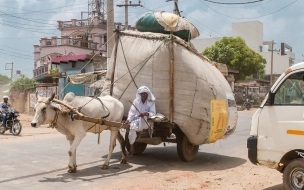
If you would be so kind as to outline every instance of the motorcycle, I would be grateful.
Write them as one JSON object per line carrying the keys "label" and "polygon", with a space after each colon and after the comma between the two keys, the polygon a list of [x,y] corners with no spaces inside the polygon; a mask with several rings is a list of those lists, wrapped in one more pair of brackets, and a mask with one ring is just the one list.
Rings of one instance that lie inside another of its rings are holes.
{"label": "motorcycle", "polygon": [[254,100],[250,100],[249,98],[245,98],[243,103],[241,107],[241,111],[246,110],[244,109],[250,110],[252,106],[252,105],[254,102]]}
{"label": "motorcycle", "polygon": [[[7,112],[6,119],[6,123],[5,130],[2,126],[0,129],[0,134],[4,134],[5,132],[5,131],[9,130],[14,136],[18,136],[21,132],[22,128],[22,126],[19,119],[18,120],[19,112],[15,110],[11,110],[13,111]],[[0,121],[2,124],[2,117],[0,117]]]}

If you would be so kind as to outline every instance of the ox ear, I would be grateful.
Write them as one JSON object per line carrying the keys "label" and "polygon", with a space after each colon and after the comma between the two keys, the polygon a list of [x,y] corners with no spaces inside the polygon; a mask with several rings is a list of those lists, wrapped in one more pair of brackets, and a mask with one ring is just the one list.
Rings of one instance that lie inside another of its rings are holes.
{"label": "ox ear", "polygon": [[55,95],[55,93],[53,93],[51,97],[48,98],[48,99],[50,102],[54,99]]}
{"label": "ox ear", "polygon": [[51,103],[50,105],[51,107],[54,111],[61,111],[62,113],[63,109],[62,111],[62,106],[56,103],[52,102]]}

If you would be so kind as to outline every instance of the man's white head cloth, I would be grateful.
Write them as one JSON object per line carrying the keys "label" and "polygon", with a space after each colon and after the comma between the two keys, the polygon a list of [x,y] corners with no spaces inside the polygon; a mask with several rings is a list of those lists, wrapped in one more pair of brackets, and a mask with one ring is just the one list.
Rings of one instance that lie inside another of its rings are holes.
{"label": "man's white head cloth", "polygon": [[7,96],[3,96],[3,99],[9,99],[9,97]]}
{"label": "man's white head cloth", "polygon": [[155,97],[154,96],[148,87],[144,86],[140,86],[142,87],[138,88],[136,95],[137,100],[138,99],[141,99],[140,93],[147,93],[148,95],[148,101],[153,101],[153,102],[155,101]]}

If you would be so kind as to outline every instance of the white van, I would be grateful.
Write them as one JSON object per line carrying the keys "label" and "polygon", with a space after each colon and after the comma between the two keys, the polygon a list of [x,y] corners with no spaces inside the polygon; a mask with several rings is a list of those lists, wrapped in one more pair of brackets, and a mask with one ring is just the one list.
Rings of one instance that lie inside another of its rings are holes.
{"label": "white van", "polygon": [[253,164],[267,166],[276,169],[282,173],[283,173],[283,182],[286,189],[304,189],[304,162],[303,158],[304,154],[304,62],[292,66],[285,71],[278,79],[272,87],[270,91],[262,103],[260,107],[255,113],[252,118],[250,136],[247,141],[248,157]]}

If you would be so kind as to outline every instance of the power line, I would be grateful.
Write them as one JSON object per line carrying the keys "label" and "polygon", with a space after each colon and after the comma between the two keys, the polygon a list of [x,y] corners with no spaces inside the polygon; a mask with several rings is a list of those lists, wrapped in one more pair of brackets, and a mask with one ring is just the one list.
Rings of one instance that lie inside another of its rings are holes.
{"label": "power line", "polygon": [[225,2],[219,2],[207,0],[203,0],[211,3],[222,4],[234,5],[237,4],[248,4],[260,2],[265,0],[260,0],[245,2],[235,3],[229,2],[223,3]]}
{"label": "power line", "polygon": [[[62,8],[74,6],[83,5],[88,3],[79,3],[81,4],[66,5],[61,7],[57,7],[49,9],[44,9],[35,11],[33,10],[21,9],[12,7],[4,6],[0,6],[3,7],[9,8],[17,10],[23,10],[28,11],[30,12],[16,13],[14,14],[26,14],[35,13],[44,12],[48,10],[52,10]],[[73,9],[74,11],[74,8]]]}
{"label": "power line", "polygon": [[262,5],[263,3],[263,5],[272,1],[275,1],[273,0],[266,0],[266,1],[264,0],[264,1],[258,4],[252,4],[238,5],[240,6],[234,5],[236,6],[230,5],[227,6],[219,4],[214,4],[213,7],[217,7],[230,8],[241,8],[246,7],[244,8],[253,7],[257,7],[257,6],[261,7]]}
{"label": "power line", "polygon": [[28,57],[32,57],[32,55],[27,55],[14,52],[11,52],[7,50],[3,49],[0,48],[0,50],[5,51],[10,53],[17,54],[21,56]]}
{"label": "power line", "polygon": [[0,11],[0,13],[2,13],[6,15],[10,15],[12,17],[19,18],[20,19],[29,21],[39,23],[53,26],[57,26],[57,25],[45,23],[36,21],[29,19],[24,18],[12,15],[13,14],[6,13],[2,11]]}
{"label": "power line", "polygon": [[[244,30],[242,29],[244,28],[242,28],[237,25],[235,25],[237,30],[245,34],[249,35],[254,38],[258,40],[259,40],[255,34],[249,33]],[[214,17],[218,19],[219,20],[224,21],[222,22],[228,23],[228,22],[219,18],[215,15],[212,14],[208,12],[210,14]],[[200,2],[203,4],[207,7],[209,8],[210,7],[203,2]],[[230,21],[229,24],[229,25],[233,22],[227,18],[226,19]],[[250,27],[250,25],[246,24],[247,25]],[[196,5],[199,6],[201,5]],[[255,30],[257,29],[252,29]]]}
{"label": "power line", "polygon": [[[12,26],[20,27],[19,25],[23,25],[35,27],[38,27],[37,31],[38,30],[49,30],[51,27],[52,29],[57,27],[51,26],[35,25],[28,24],[16,22],[2,20],[2,22],[0,23],[6,24]],[[34,28],[26,28],[29,29],[36,29]],[[15,23],[13,24],[10,23]],[[16,24],[17,24],[17,25],[13,25]],[[44,28],[41,28],[42,27]]]}
{"label": "power line", "polygon": [[43,34],[41,33],[46,34],[52,34],[54,33],[42,32],[33,30],[29,28],[25,28],[16,26],[3,23],[0,22],[0,26],[1,25],[13,28],[18,29],[20,29],[33,32]]}
{"label": "power line", "polygon": [[[291,5],[297,1],[299,0],[296,0],[287,5],[277,10],[261,16],[255,17],[245,18],[235,17],[221,13],[215,10],[209,6],[207,4],[206,6],[215,12],[224,16],[236,19],[254,19],[264,17],[275,13],[281,11],[281,10],[286,8]],[[202,0],[200,0],[202,2],[203,4]]]}
{"label": "power line", "polygon": [[1,46],[11,49],[13,49],[26,52],[31,52],[32,54],[32,51],[23,50],[15,48],[9,47],[10,46],[1,45]]}

